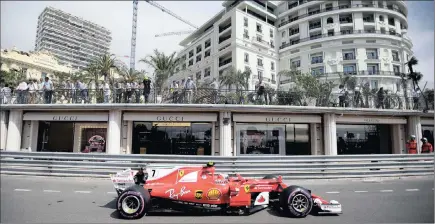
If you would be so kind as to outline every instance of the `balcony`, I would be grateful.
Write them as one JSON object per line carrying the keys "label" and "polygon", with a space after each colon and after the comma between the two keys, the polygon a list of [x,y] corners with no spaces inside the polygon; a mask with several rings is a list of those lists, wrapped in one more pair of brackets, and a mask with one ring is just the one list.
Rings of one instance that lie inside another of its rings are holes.
{"label": "balcony", "polygon": [[[379,34],[392,36],[401,37],[402,35],[394,33],[395,34],[389,33],[384,33],[380,31],[371,32],[368,32],[364,30],[342,30],[344,31],[334,33],[322,34],[321,37],[320,37],[316,39],[321,39],[334,36],[350,35],[357,34]],[[280,46],[280,49],[283,49],[288,47],[294,45],[301,43],[307,42],[313,40],[309,37],[307,38],[306,38],[295,40],[290,40],[290,43],[287,43]]]}
{"label": "balcony", "polygon": [[219,62],[219,67],[225,66],[226,65],[232,62],[232,58],[228,58],[230,59],[226,59],[224,60]]}
{"label": "balcony", "polygon": [[343,60],[347,61],[348,60],[356,60],[356,56],[352,53],[348,54],[350,53],[345,53],[343,56]]}
{"label": "balcony", "polygon": [[377,54],[367,54],[367,59],[372,60],[378,60],[379,58]]}
{"label": "balcony", "polygon": [[339,20],[340,24],[346,24],[353,23],[353,21],[352,17],[340,17]]}
{"label": "balcony", "polygon": [[[359,8],[368,6],[374,8],[380,8],[384,9],[385,8],[381,6],[371,5],[354,4],[356,5],[342,5],[338,7],[330,7],[323,9],[321,9],[319,13],[327,12],[330,11],[334,11],[351,8]],[[307,17],[313,16],[315,16],[308,13],[306,14],[300,15],[283,22],[278,25],[278,27],[281,27],[288,24],[293,22]],[[395,9],[391,7],[389,8],[387,7],[386,9],[398,12],[402,14],[402,15],[406,17],[406,14],[402,11],[399,9]]]}
{"label": "balcony", "polygon": [[270,43],[267,42],[263,40],[258,36],[252,38],[253,44],[259,46],[259,47],[268,48],[266,49],[270,48]]}
{"label": "balcony", "polygon": [[311,64],[319,64],[323,63],[323,57],[313,57],[311,60]]}
{"label": "balcony", "polygon": [[374,23],[375,21],[374,17],[364,17],[363,20],[365,23]]}
{"label": "balcony", "polygon": [[231,23],[228,24],[223,26],[224,27],[219,27],[219,33],[223,32],[224,31],[230,27],[231,27]]}
{"label": "balcony", "polygon": [[310,30],[320,28],[321,26],[321,22],[315,22],[317,23],[313,23],[309,24],[309,28]]}
{"label": "balcony", "polygon": [[210,42],[206,42],[205,45],[205,49],[206,49],[211,46],[211,43]]}
{"label": "balcony", "polygon": [[221,38],[219,38],[219,44],[220,44],[225,41],[231,38],[231,35]]}
{"label": "balcony", "polygon": [[400,62],[400,60],[398,56],[397,55],[393,55],[393,61],[396,62]]}

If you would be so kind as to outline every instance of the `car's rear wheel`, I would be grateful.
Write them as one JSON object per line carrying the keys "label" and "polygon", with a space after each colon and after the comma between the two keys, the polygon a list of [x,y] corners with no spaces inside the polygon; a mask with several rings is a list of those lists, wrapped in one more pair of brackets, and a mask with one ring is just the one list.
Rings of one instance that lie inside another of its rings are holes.
{"label": "car's rear wheel", "polygon": [[293,217],[302,218],[307,216],[311,212],[313,205],[313,200],[310,193],[307,189],[297,186],[289,186],[281,192],[280,199],[280,204],[282,209],[286,215]]}
{"label": "car's rear wheel", "polygon": [[117,209],[121,217],[125,219],[137,219],[141,218],[146,215],[149,209],[150,205],[150,196],[149,192],[145,190],[142,186],[136,185],[128,188],[121,193],[118,198],[117,203]]}

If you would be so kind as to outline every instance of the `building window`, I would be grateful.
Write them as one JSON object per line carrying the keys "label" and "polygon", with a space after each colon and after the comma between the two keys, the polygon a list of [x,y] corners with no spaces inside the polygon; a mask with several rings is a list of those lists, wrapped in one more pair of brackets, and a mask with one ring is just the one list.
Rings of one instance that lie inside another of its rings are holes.
{"label": "building window", "polygon": [[323,55],[322,53],[319,53],[311,55],[311,64],[314,64],[323,63]]}
{"label": "building window", "polygon": [[245,17],[244,20],[244,26],[247,27],[248,27],[248,18]]}
{"label": "building window", "polygon": [[271,62],[271,70],[274,71],[275,71],[275,66],[274,62]]}
{"label": "building window", "polygon": [[371,80],[370,83],[370,88],[373,89],[378,90],[378,81],[376,80]]}
{"label": "building window", "polygon": [[189,53],[189,58],[192,57],[193,57],[194,53],[194,51],[192,49]]}
{"label": "building window", "polygon": [[249,61],[249,55],[250,54],[246,53],[244,55],[244,60],[247,64]]}
{"label": "building window", "polygon": [[286,34],[284,30],[282,33],[282,37],[285,37],[285,33]]}
{"label": "building window", "polygon": [[196,73],[196,80],[200,80],[201,78],[201,71],[200,71]]}
{"label": "building window", "polygon": [[297,68],[301,67],[300,66],[300,59],[292,59],[290,62],[290,69]]}
{"label": "building window", "polygon": [[347,65],[343,65],[343,70],[344,74],[349,75],[356,75],[356,64],[349,64]]}
{"label": "building window", "polygon": [[367,59],[378,59],[378,49],[366,49]]}
{"label": "building window", "polygon": [[204,71],[204,77],[206,77],[210,76],[210,73],[211,69],[210,68],[206,68]]}
{"label": "building window", "polygon": [[246,30],[245,28],[243,37],[247,39],[249,39],[249,34],[247,28]]}
{"label": "building window", "polygon": [[196,62],[200,62],[202,60],[202,56],[201,55],[197,55],[196,60]]}
{"label": "building window", "polygon": [[262,79],[263,77],[263,72],[259,70],[257,71],[258,77],[258,79]]}
{"label": "building window", "polygon": [[311,70],[311,74],[314,76],[323,75],[324,73],[324,67],[315,67],[317,68],[312,68]]}
{"label": "building window", "polygon": [[399,55],[400,54],[396,51],[392,51],[392,53],[393,61],[398,62],[400,62]]}
{"label": "building window", "polygon": [[193,64],[193,59],[191,60],[189,60],[189,66],[192,66]]}
{"label": "building window", "polygon": [[198,47],[197,45],[196,52],[197,53],[201,52],[202,48],[202,47],[200,44]]}
{"label": "building window", "polygon": [[393,65],[393,71],[395,75],[399,75],[400,73],[400,67],[396,65]]}
{"label": "building window", "polygon": [[257,59],[257,64],[259,67],[263,67],[263,63],[262,59]]}
{"label": "building window", "polygon": [[256,27],[256,31],[260,33],[262,33],[262,28],[261,24],[258,24],[257,22]]}
{"label": "building window", "polygon": [[391,26],[395,26],[395,22],[394,18],[389,17],[388,20],[388,24]]}
{"label": "building window", "polygon": [[273,29],[270,29],[270,36],[272,39],[274,35],[273,34]]}
{"label": "building window", "polygon": [[355,60],[355,50],[353,49],[349,50],[343,50],[343,60]]}
{"label": "building window", "polygon": [[368,71],[369,75],[379,74],[379,65],[377,64],[367,64]]}
{"label": "building window", "polygon": [[381,14],[379,17],[379,21],[383,22],[384,20],[384,18]]}
{"label": "building window", "polygon": [[332,24],[333,22],[333,18],[329,17],[327,20],[327,24]]}

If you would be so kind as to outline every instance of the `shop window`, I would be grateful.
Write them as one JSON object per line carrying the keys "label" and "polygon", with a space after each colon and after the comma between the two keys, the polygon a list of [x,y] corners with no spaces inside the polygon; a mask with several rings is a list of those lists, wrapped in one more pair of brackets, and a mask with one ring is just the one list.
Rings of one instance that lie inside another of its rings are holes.
{"label": "shop window", "polygon": [[255,124],[237,124],[237,138],[238,144],[237,144],[240,155],[251,154],[283,154],[285,147],[285,125]]}
{"label": "shop window", "polygon": [[392,149],[390,127],[389,125],[365,125],[343,124],[337,124],[336,135],[337,133],[337,151],[338,155],[351,154],[392,154]]}
{"label": "shop window", "polygon": [[433,125],[431,126],[422,125],[421,127],[422,129],[422,137],[423,137],[427,138],[428,142],[432,144],[433,147],[434,143],[434,127]]}
{"label": "shop window", "polygon": [[40,121],[39,123],[38,138],[38,142],[37,151],[46,152],[73,152],[74,140],[74,122],[50,122]]}
{"label": "shop window", "polygon": [[212,123],[194,123],[188,122],[176,123],[154,122],[134,122],[133,127],[133,135],[132,154],[155,154],[178,155],[211,155],[212,129]]}
{"label": "shop window", "polygon": [[311,155],[311,149],[309,133],[309,124],[237,124],[236,127],[237,148],[239,155],[252,154],[267,154],[290,155]]}

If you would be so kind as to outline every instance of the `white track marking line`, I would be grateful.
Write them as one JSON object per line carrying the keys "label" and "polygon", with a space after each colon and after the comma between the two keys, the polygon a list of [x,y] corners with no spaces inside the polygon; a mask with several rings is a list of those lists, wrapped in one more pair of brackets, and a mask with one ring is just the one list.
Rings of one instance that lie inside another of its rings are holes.
{"label": "white track marking line", "polygon": [[116,194],[116,192],[107,192],[107,194]]}
{"label": "white track marking line", "polygon": [[325,193],[332,194],[336,194],[341,193],[336,191],[334,192],[327,192]]}
{"label": "white track marking line", "polygon": [[14,189],[14,191],[26,191],[27,192],[32,190],[29,189]]}
{"label": "white track marking line", "polygon": [[75,191],[75,193],[91,193],[91,191]]}
{"label": "white track marking line", "polygon": [[406,189],[406,191],[419,191],[419,189]]}
{"label": "white track marking line", "polygon": [[61,191],[53,190],[43,190],[43,192],[55,193],[59,193]]}
{"label": "white track marking line", "polygon": [[356,193],[367,193],[369,191],[353,191]]}
{"label": "white track marking line", "polygon": [[382,190],[379,192],[393,192],[393,190]]}

